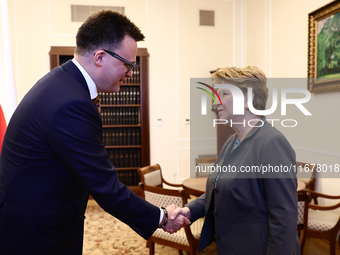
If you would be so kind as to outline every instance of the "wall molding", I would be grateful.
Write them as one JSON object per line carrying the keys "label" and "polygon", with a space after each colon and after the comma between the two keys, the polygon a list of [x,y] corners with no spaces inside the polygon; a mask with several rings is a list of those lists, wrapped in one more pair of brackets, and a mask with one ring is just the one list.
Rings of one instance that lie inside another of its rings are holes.
{"label": "wall molding", "polygon": [[246,22],[246,16],[245,14],[246,4],[245,0],[233,0],[233,66],[243,67],[245,65],[246,55],[246,42],[246,30],[245,26]]}
{"label": "wall molding", "polygon": [[48,15],[48,35],[51,37],[57,37],[61,36],[66,37],[75,37],[75,34],[56,34],[52,33],[52,17],[51,19],[52,15],[51,4],[51,0],[49,0],[47,1],[48,9],[47,11]]}
{"label": "wall molding", "polygon": [[265,43],[265,71],[267,77],[270,78],[272,77],[272,0],[265,0]]}
{"label": "wall molding", "polygon": [[[181,152],[187,151],[187,152],[189,151],[190,153],[190,147],[185,147],[187,148],[183,147],[185,148],[179,148],[177,151],[177,169],[176,173],[175,171],[173,172],[177,175],[172,177],[176,177],[173,179],[179,180],[182,184],[182,181],[186,179],[187,178],[180,178],[181,174],[180,175],[181,171]],[[190,156],[189,158],[189,178],[190,176]],[[184,169],[183,169],[184,171],[186,170]]]}
{"label": "wall molding", "polygon": [[312,148],[305,147],[296,145],[292,145],[292,146],[294,150],[298,150],[308,152],[310,152],[323,155],[335,157],[339,157],[340,159],[340,153],[331,151],[321,150],[316,149]]}

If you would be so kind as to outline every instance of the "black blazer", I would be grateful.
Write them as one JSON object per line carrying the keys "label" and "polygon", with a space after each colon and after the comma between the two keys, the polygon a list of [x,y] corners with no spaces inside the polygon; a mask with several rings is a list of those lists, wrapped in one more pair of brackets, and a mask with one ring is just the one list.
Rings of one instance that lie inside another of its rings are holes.
{"label": "black blazer", "polygon": [[53,70],[40,80],[26,95],[20,103],[11,119],[5,136],[0,159],[0,254],[36,254],[54,254],[73,255],[82,253],[84,214],[89,192],[103,209],[128,225],[142,237],[148,239],[157,228],[161,211],[135,194],[118,180],[116,168],[110,163],[106,150],[101,141],[102,133],[102,123],[95,104],[91,100],[86,81],[77,67],[70,61]]}

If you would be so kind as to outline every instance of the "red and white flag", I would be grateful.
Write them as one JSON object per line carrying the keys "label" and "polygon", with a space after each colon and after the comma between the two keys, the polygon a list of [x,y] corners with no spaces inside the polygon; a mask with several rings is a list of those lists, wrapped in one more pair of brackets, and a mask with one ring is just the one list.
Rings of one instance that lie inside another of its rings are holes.
{"label": "red and white flag", "polygon": [[4,135],[6,130],[7,124],[15,109],[17,105],[17,101],[15,85],[14,76],[10,36],[7,0],[0,0],[0,65],[0,153],[1,149]]}
{"label": "red and white flag", "polygon": [[2,144],[6,129],[6,124],[4,115],[2,109],[1,104],[0,107],[0,154],[1,152]]}

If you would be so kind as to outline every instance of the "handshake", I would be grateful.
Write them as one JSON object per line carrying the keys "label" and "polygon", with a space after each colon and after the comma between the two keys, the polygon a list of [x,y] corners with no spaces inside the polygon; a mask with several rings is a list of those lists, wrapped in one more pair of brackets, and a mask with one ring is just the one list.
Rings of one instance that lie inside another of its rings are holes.
{"label": "handshake", "polygon": [[[171,205],[166,208],[166,209],[168,213],[168,220],[167,224],[163,227],[163,230],[171,234],[175,233],[180,229],[186,224],[190,224],[190,220],[189,219],[191,218],[190,209],[187,207],[178,207],[175,205]],[[160,225],[164,223],[165,219],[165,217],[164,216]]]}

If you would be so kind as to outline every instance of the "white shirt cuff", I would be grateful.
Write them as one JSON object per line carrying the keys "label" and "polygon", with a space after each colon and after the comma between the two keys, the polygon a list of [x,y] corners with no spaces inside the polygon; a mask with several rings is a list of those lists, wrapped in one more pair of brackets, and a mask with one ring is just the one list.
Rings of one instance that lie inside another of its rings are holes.
{"label": "white shirt cuff", "polygon": [[164,218],[164,211],[160,208],[159,208],[161,213],[160,213],[159,226],[160,224],[161,223],[163,218]]}

